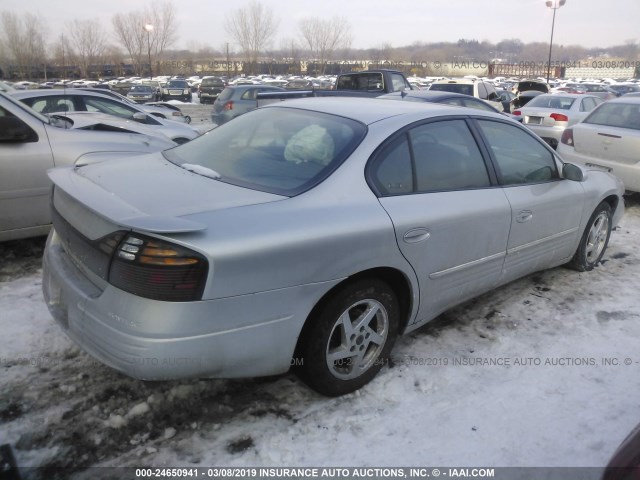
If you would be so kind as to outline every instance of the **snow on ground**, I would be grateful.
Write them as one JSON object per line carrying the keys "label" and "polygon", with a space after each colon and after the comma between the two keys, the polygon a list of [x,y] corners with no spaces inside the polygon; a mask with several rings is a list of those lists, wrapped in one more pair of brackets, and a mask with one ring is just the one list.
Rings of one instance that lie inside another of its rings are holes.
{"label": "snow on ground", "polygon": [[471,466],[603,466],[629,431],[640,421],[640,300],[640,195],[627,199],[627,212],[618,231],[613,232],[604,263],[592,272],[579,273],[563,268],[537,273],[453,309],[420,330],[398,340],[391,363],[363,390],[337,399],[324,398],[309,390],[292,375],[248,380],[200,380],[148,383],[130,379],[92,360],[69,341],[51,319],[42,300],[39,261],[43,239],[0,244],[0,372],[0,443],[12,444],[19,466],[67,467],[80,478],[92,478],[81,470],[91,466]]}

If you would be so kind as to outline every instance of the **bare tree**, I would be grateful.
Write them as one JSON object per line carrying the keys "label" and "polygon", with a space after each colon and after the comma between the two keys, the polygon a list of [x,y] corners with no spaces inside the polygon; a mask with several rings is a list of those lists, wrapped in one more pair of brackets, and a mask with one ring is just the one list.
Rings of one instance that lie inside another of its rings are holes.
{"label": "bare tree", "polygon": [[317,17],[313,17],[302,19],[299,24],[301,35],[309,50],[314,59],[320,65],[321,71],[320,73],[324,73],[327,61],[331,60],[337,50],[349,48],[352,40],[351,33],[351,27],[348,21],[345,17],[334,16],[333,18],[325,20]]}
{"label": "bare tree", "polygon": [[4,11],[1,18],[2,30],[4,33],[2,40],[8,57],[13,60],[18,68],[18,75],[22,78],[36,78],[40,67],[46,60],[44,38],[44,34],[45,30],[43,21],[37,16],[30,13],[24,14],[22,19],[15,14]]}
{"label": "bare tree", "polygon": [[99,21],[97,20],[73,20],[68,29],[70,33],[71,41],[75,49],[76,56],[80,70],[80,75],[84,78],[88,78],[92,75],[91,66],[95,66],[99,63],[102,63],[102,57],[106,47],[106,36]]}
{"label": "bare tree", "polygon": [[252,1],[248,6],[236,10],[227,16],[225,24],[226,31],[241,48],[251,70],[254,70],[260,54],[272,39],[277,30],[278,22],[274,17],[273,11],[256,1]]}
{"label": "bare tree", "polygon": [[[159,62],[167,48],[171,46],[176,39],[177,21],[172,2],[164,2],[153,2],[148,8],[143,11],[116,14],[112,19],[112,23],[116,37],[129,55],[138,72],[142,74],[142,66],[150,53],[152,64]],[[148,30],[144,29],[147,24],[153,26]]]}

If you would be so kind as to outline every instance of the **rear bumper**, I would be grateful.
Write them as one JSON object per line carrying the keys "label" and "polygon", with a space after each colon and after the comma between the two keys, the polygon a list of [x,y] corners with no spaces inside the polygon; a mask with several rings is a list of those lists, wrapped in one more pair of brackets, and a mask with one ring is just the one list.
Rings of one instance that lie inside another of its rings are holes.
{"label": "rear bumper", "polygon": [[309,285],[220,299],[195,302],[163,302],[137,297],[109,285],[101,288],[92,283],[74,263],[59,242],[56,232],[52,230],[47,243],[43,263],[43,291],[47,305],[52,315],[68,336],[84,350],[101,362],[132,377],[148,380],[158,380],[197,377],[243,377],[279,374],[289,370],[298,336],[312,306],[332,286],[334,282]]}
{"label": "rear bumper", "polygon": [[548,127],[536,125],[522,124],[535,133],[554,149],[556,149],[559,143],[561,138],[564,131],[567,127]]}

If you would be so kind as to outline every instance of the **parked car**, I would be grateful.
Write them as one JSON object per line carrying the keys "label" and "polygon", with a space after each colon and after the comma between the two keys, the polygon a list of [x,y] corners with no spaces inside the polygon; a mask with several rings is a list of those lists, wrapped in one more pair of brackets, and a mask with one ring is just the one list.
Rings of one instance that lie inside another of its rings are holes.
{"label": "parked car", "polygon": [[52,186],[46,172],[53,167],[72,165],[76,162],[88,162],[90,158],[96,159],[107,153],[126,152],[128,158],[137,153],[146,153],[170,148],[176,144],[162,136],[133,133],[117,133],[106,128],[84,129],[62,118],[49,118],[38,113],[6,94],[0,92],[0,163],[2,173],[0,177],[0,241],[18,239],[47,234],[50,228],[51,218],[49,204]]}
{"label": "parked car", "polygon": [[161,118],[174,119],[177,115],[183,118],[185,123],[191,123],[192,120],[190,116],[183,114],[181,110],[175,103],[163,102],[151,102],[144,105],[147,107],[153,107],[163,112]]}
{"label": "parked car", "polygon": [[172,141],[165,133],[158,129],[133,120],[129,120],[112,115],[96,112],[77,111],[58,114],[47,114],[48,117],[58,120],[66,121],[66,128],[81,130],[102,131],[107,131],[124,133],[129,134],[141,134],[170,140],[172,143],[165,148],[169,148],[177,145],[177,143]]}
{"label": "parked car", "polygon": [[604,255],[611,229],[623,215],[622,183],[612,175],[567,164],[535,134],[501,115],[458,107],[398,102],[346,97],[300,99],[271,104],[241,116],[184,145],[131,162],[123,158],[79,168],[52,170],[54,226],[44,253],[43,286],[47,307],[70,338],[98,360],[128,375],[148,380],[190,377],[248,377],[284,373],[293,363],[302,380],[325,395],[350,393],[368,383],[386,363],[397,335],[415,330],[450,307],[531,272],[567,263],[580,271],[594,268]]}
{"label": "parked car", "polygon": [[111,98],[100,92],[92,92],[75,89],[63,90],[39,90],[12,92],[13,96],[35,110],[40,113],[60,113],[78,111],[100,112],[126,119],[134,120],[157,129],[176,143],[184,143],[200,135],[196,130],[186,124],[165,120],[149,114],[140,107],[134,104],[128,104]]}
{"label": "parked car", "polygon": [[224,81],[218,77],[209,77],[202,79],[198,87],[198,95],[201,104],[205,104],[209,101],[214,102],[215,100],[224,89],[225,85]]}
{"label": "parked car", "polygon": [[527,91],[521,92],[512,100],[511,104],[510,111],[513,112],[523,107],[533,99],[538,96],[544,94],[543,92],[534,90],[530,90],[532,91]]}
{"label": "parked car", "polygon": [[463,79],[456,79],[454,80],[439,80],[432,83],[429,90],[436,91],[444,91],[458,93],[473,96],[485,100],[493,102],[499,111],[504,111],[500,97],[495,88],[491,83],[479,80]]}
{"label": "parked car", "polygon": [[256,94],[266,92],[284,92],[285,88],[265,85],[252,85],[227,86],[217,98],[213,104],[212,119],[214,124],[221,125],[236,117],[256,108],[257,104]]}
{"label": "parked car", "polygon": [[517,97],[513,92],[506,90],[497,90],[497,93],[503,106],[503,110],[507,113],[511,113],[511,102]]}
{"label": "parked car", "polygon": [[640,92],[640,85],[632,83],[627,84],[617,84],[609,85],[608,88],[613,91],[616,92],[618,96],[620,96],[631,93],[635,93]]}
{"label": "parked car", "polygon": [[499,111],[493,106],[495,102],[491,102],[467,95],[443,91],[415,90],[390,93],[376,98],[382,99],[412,101],[413,102],[423,102],[438,103],[450,105],[468,107],[490,112],[503,114],[516,121],[521,122],[521,118]]}
{"label": "parked car", "polygon": [[[153,102],[146,104],[139,105],[135,102],[123,95],[115,91],[101,91],[97,92],[123,102],[134,106],[156,117],[183,123],[190,123],[191,119],[182,114],[181,110],[177,107],[168,112],[166,108],[162,108],[169,104],[162,102]],[[77,90],[96,92],[95,87],[90,88],[80,88]]]}
{"label": "parked car", "polygon": [[544,93],[549,93],[550,89],[547,83],[536,80],[520,80],[516,87],[516,98],[512,99],[510,109],[511,112],[524,106],[532,99],[537,96]]}
{"label": "parked car", "polygon": [[156,100],[156,93],[154,89],[150,86],[146,85],[134,85],[131,89],[126,96],[131,100],[137,103],[144,103],[154,101]]}
{"label": "parked car", "polygon": [[609,100],[615,98],[619,96],[618,92],[615,91],[609,88],[607,85],[585,83],[581,85],[583,85],[586,89],[586,93],[602,98],[604,100]]}
{"label": "parked car", "polygon": [[583,119],[598,105],[604,101],[598,97],[585,94],[542,94],[534,98],[523,107],[514,111],[513,114],[522,118],[522,123],[537,134],[555,150],[565,129]]}
{"label": "parked car", "polygon": [[168,81],[163,87],[162,90],[162,101],[175,100],[180,100],[184,102],[192,102],[192,95],[191,88],[186,80],[174,80],[176,79]]}
{"label": "parked car", "polygon": [[626,95],[603,103],[591,112],[583,121],[564,131],[558,150],[563,157],[572,162],[606,170],[621,178],[628,191],[640,192],[640,97],[633,97]]}

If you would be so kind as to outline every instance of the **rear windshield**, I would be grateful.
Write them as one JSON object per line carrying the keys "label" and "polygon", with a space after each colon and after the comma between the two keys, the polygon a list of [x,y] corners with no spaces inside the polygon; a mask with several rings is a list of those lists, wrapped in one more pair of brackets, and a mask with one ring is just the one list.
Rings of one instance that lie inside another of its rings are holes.
{"label": "rear windshield", "polygon": [[584,123],[610,126],[640,130],[640,103],[603,103],[594,110],[584,121]]}
{"label": "rear windshield", "polygon": [[548,96],[544,95],[536,97],[530,101],[527,105],[527,107],[536,107],[543,108],[560,109],[569,110],[576,99],[575,98],[557,95]]}
{"label": "rear windshield", "polygon": [[220,102],[224,102],[231,98],[233,94],[234,89],[229,87],[226,87],[221,93],[218,97],[218,101]]}
{"label": "rear windshield", "polygon": [[252,111],[210,131],[206,134],[181,146],[163,153],[168,160],[179,165],[186,164],[202,166],[213,171],[210,176],[219,176],[220,181],[280,195],[293,196],[311,188],[326,178],[346,159],[366,134],[366,127],[361,123],[338,116],[283,107],[269,107]]}
{"label": "rear windshield", "polygon": [[473,96],[473,84],[464,84],[446,83],[444,84],[432,84],[429,90],[451,92],[463,94]]}
{"label": "rear windshield", "polygon": [[360,73],[339,75],[337,83],[336,89],[341,90],[375,91],[384,91],[384,83],[382,73],[372,72],[370,73]]}

